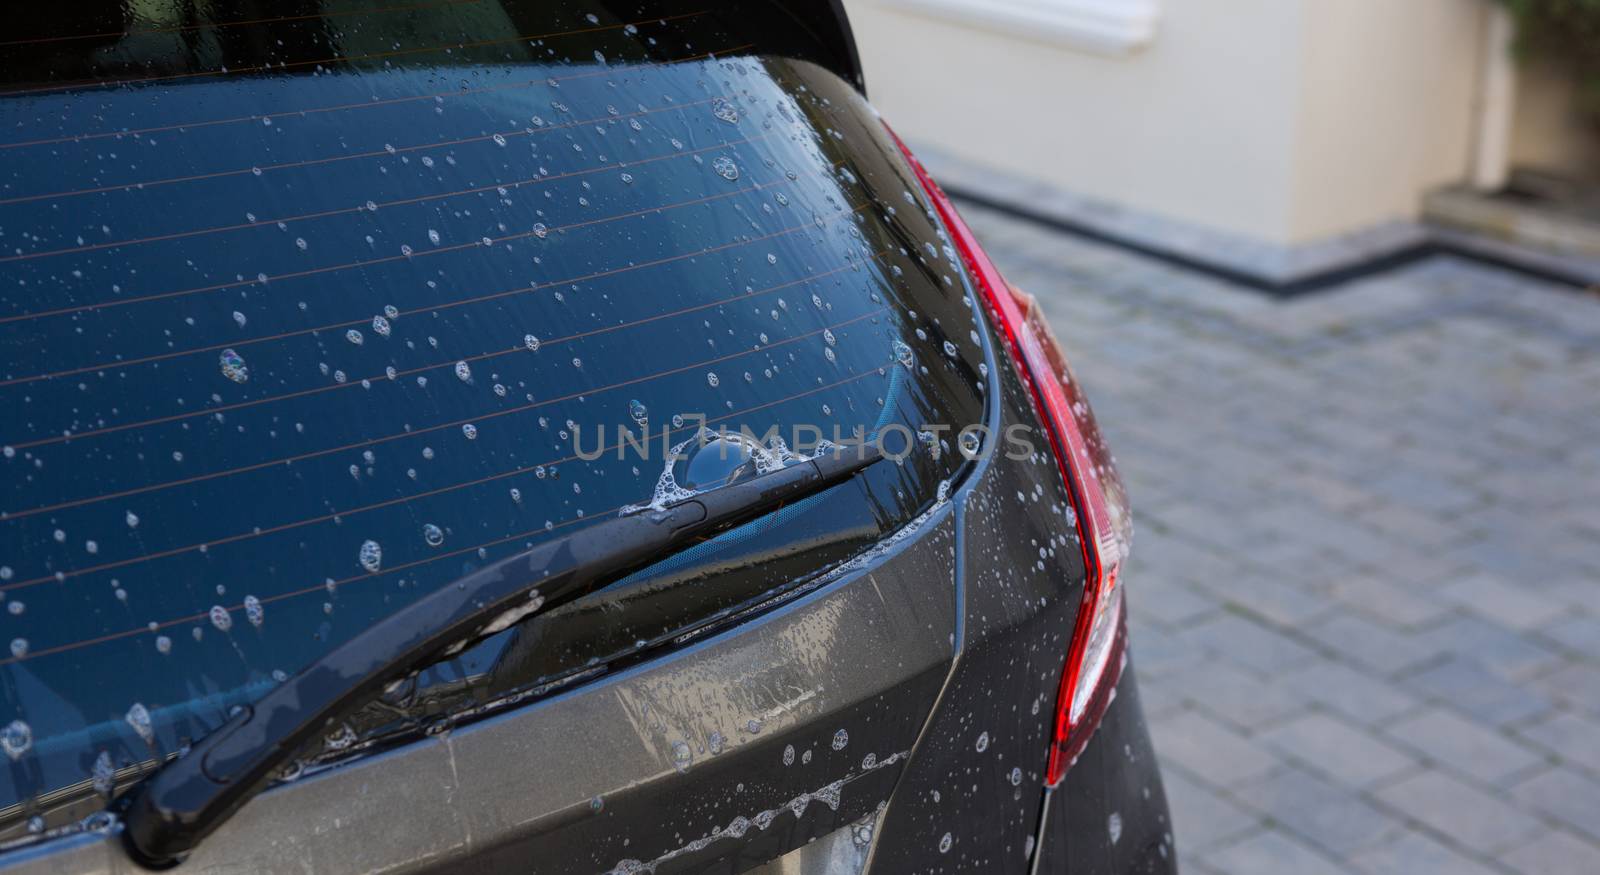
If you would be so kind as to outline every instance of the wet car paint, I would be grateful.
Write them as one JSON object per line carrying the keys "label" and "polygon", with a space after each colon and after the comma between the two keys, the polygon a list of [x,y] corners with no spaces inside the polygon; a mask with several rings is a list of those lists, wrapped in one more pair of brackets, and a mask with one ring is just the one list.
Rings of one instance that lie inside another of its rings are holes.
{"label": "wet car paint", "polygon": [[[872,840],[869,872],[900,872],[1158,872],[1175,870],[1166,804],[1130,670],[1091,746],[1046,803],[1042,780],[1061,662],[1083,578],[1081,556],[1058,516],[1065,492],[1043,447],[1033,459],[990,457],[915,534],[872,565],[762,617],[662,658],[489,721],[283,785],[249,805],[183,867],[190,871],[220,871],[290,860],[318,871],[493,872],[742,872],[883,810]],[[2,872],[132,872],[111,829],[0,857]],[[991,369],[995,428],[1034,416],[1008,363]],[[1108,823],[1113,813],[1123,824],[1115,841]],[[711,753],[713,733],[720,733],[721,753]]]}
{"label": "wet car paint", "polygon": [[[1026,460],[991,459],[976,470],[911,538],[864,570],[850,572],[799,600],[674,652],[510,713],[287,783],[253,802],[181,871],[266,870],[449,872],[744,871],[844,828],[871,821],[869,869],[874,872],[1171,871],[1170,824],[1130,670],[1093,743],[1049,800],[1041,785],[1061,665],[1083,581],[1081,558],[1059,511],[1068,503],[1055,464],[1042,444],[1039,456]],[[63,838],[0,856],[0,872],[132,872],[112,829]],[[992,426],[1037,421],[1025,394],[987,336]],[[1124,825],[1115,839],[1108,818],[1114,813]]]}

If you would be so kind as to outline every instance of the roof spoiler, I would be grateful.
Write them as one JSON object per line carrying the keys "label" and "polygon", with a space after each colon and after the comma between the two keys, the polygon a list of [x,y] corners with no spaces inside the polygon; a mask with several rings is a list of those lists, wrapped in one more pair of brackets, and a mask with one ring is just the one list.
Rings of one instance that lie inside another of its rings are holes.
{"label": "roof spoiler", "polygon": [[775,5],[784,10],[796,23],[809,32],[829,55],[826,66],[854,86],[859,93],[866,94],[864,78],[856,43],[842,0],[777,0]]}

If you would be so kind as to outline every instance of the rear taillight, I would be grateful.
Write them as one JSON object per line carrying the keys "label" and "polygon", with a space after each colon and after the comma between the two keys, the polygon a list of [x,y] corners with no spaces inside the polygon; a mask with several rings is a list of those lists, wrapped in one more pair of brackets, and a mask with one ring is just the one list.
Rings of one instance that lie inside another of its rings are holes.
{"label": "rear taillight", "polygon": [[1054,734],[1047,771],[1047,784],[1057,784],[1085,747],[1110,702],[1122,668],[1125,640],[1120,572],[1132,536],[1125,490],[1085,397],[1035,299],[1011,287],[998,272],[945,195],[907,148],[899,144],[969,267],[979,291],[1006,338],[1008,351],[1031,388],[1077,511],[1068,510],[1069,522],[1076,523],[1088,577],[1068,650],[1059,689]]}

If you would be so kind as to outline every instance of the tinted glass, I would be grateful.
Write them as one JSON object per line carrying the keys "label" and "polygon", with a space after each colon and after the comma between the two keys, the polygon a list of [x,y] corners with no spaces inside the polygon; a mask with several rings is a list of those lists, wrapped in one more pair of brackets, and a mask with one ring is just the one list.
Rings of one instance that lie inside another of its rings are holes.
{"label": "tinted glass", "polygon": [[[981,356],[966,282],[875,116],[841,80],[809,61],[792,25],[752,7],[442,0],[270,4],[103,3],[15,20],[0,52],[0,473],[1,736],[7,756],[0,798],[10,828],[131,779],[223,720],[227,712],[395,609],[477,567],[650,498],[663,471],[660,450],[586,458],[628,426],[676,442],[696,435],[695,413],[713,427],[841,432],[979,421]],[[797,578],[867,544],[924,510],[962,462],[950,434],[899,466],[879,466],[861,502],[755,529],[649,576],[747,574],[759,558],[763,586]],[[591,655],[571,635],[531,672],[543,676]],[[578,636],[602,653],[630,631],[614,627]],[[684,612],[662,608],[649,634],[670,632]],[[717,468],[677,474],[709,483]]]}

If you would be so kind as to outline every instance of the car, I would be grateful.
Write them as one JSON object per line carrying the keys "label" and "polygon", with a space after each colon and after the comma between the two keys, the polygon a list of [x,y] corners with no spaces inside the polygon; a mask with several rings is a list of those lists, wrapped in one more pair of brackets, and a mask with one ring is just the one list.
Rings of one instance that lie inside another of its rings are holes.
{"label": "car", "polygon": [[0,619],[11,647],[0,663],[0,872],[248,871],[546,873],[1175,872],[1174,837],[1128,651],[1121,572],[1132,541],[1127,495],[1080,386],[1033,298],[1007,284],[939,187],[866,100],[857,51],[841,5],[823,0],[400,0],[180,3],[97,0],[14,10],[5,24],[0,149]]}

